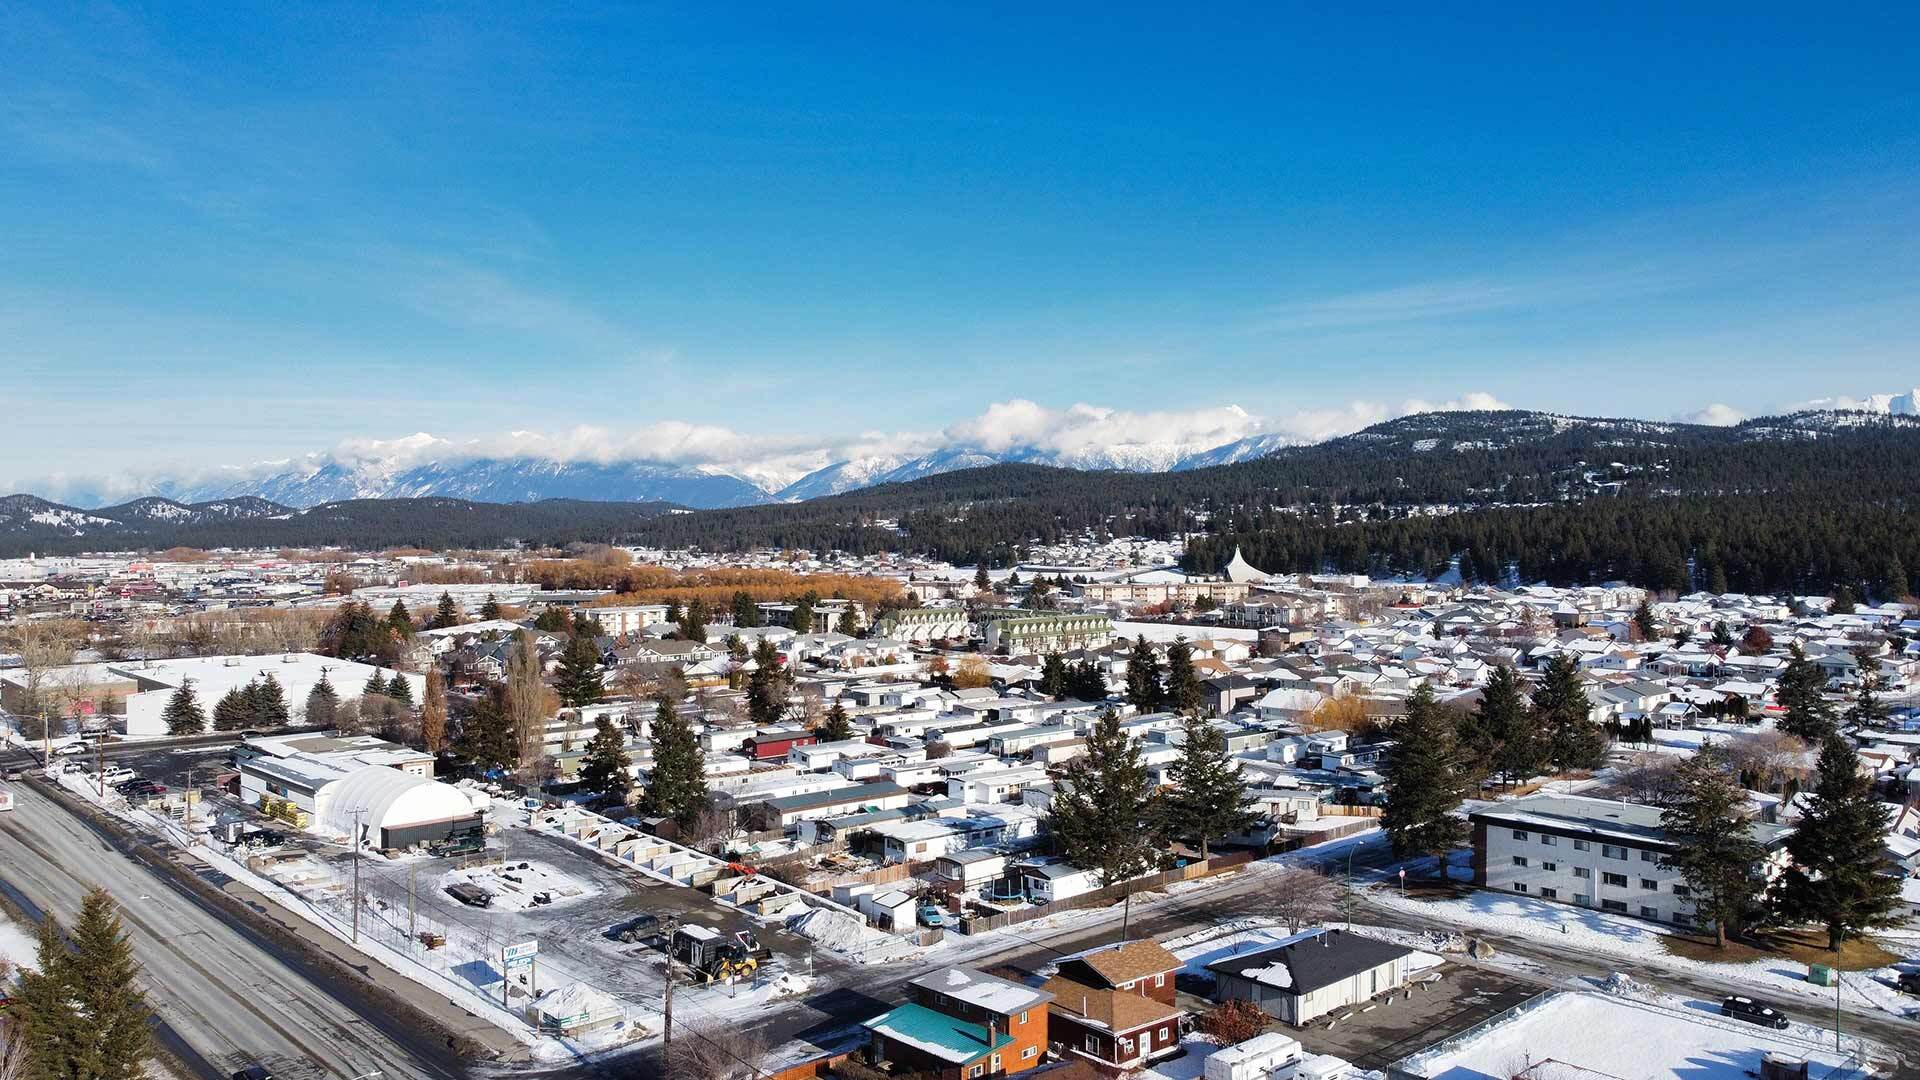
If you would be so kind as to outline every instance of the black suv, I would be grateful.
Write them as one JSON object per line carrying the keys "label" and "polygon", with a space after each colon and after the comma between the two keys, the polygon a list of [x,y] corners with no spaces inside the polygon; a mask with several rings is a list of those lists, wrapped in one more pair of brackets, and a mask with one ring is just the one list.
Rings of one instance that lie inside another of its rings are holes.
{"label": "black suv", "polygon": [[1920,971],[1911,971],[1899,974],[1896,981],[1897,988],[1903,992],[1911,994],[1920,995]]}
{"label": "black suv", "polygon": [[1721,1007],[1721,1015],[1750,1023],[1776,1029],[1786,1029],[1789,1025],[1788,1019],[1772,1007],[1745,997],[1733,996],[1725,999]]}

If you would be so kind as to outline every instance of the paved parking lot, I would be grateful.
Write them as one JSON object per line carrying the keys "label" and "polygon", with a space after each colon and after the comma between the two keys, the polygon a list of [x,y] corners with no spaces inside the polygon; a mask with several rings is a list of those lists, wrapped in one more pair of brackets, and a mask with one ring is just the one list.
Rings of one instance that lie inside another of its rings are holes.
{"label": "paved parking lot", "polygon": [[1467,1029],[1547,989],[1509,974],[1448,963],[1440,969],[1440,980],[1377,1000],[1369,1011],[1334,1014],[1332,1027],[1324,1017],[1306,1029],[1279,1028],[1296,1038],[1311,1052],[1335,1054],[1367,1070],[1385,1070],[1392,1062]]}

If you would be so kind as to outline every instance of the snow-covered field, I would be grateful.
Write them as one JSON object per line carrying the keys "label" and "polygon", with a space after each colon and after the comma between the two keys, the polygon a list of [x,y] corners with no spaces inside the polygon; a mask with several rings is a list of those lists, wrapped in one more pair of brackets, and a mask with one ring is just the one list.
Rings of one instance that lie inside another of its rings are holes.
{"label": "snow-covered field", "polygon": [[[1491,891],[1476,891],[1459,900],[1419,900],[1402,898],[1396,888],[1382,885],[1368,891],[1370,904],[1467,929],[1498,935],[1522,936],[1559,945],[1571,953],[1619,958],[1641,964],[1749,983],[1759,992],[1778,992],[1832,1000],[1835,991],[1806,981],[1804,967],[1789,961],[1764,959],[1740,963],[1713,963],[1670,954],[1661,941],[1668,931],[1660,925],[1577,907]],[[1842,980],[1842,998],[1852,1004],[1903,1016],[1915,1011],[1916,1001],[1890,986],[1896,970],[1890,968],[1875,972],[1847,973]]]}
{"label": "snow-covered field", "polygon": [[[491,906],[504,910],[523,911],[542,906],[563,905],[597,894],[599,888],[591,882],[571,876],[547,864],[541,863],[517,862],[449,871],[439,879],[438,886],[444,888],[462,883],[474,884],[493,896]],[[542,895],[548,898],[543,904],[535,900]]]}

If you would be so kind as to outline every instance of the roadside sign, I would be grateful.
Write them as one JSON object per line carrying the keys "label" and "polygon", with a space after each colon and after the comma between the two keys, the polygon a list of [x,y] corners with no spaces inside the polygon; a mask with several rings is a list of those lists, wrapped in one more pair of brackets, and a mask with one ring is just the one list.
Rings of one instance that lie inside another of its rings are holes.
{"label": "roadside sign", "polygon": [[538,940],[531,940],[510,944],[503,947],[502,955],[505,960],[510,962],[514,960],[533,957],[538,951]]}

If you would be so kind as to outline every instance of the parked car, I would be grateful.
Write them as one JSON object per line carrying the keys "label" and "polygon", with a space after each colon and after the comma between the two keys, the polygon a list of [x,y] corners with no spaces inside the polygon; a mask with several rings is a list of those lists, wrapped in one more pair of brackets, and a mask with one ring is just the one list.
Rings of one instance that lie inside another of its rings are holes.
{"label": "parked car", "polygon": [[115,784],[135,778],[136,774],[131,769],[120,766],[106,768],[101,776],[106,784]]}
{"label": "parked car", "polygon": [[660,921],[657,916],[650,914],[642,914],[609,927],[605,936],[623,943],[632,944],[645,941],[660,933]]}
{"label": "parked car", "polygon": [[493,898],[491,893],[480,887],[467,882],[460,882],[446,887],[446,891],[456,899],[469,906],[482,908],[489,907]]}
{"label": "parked car", "polygon": [[1906,993],[1920,995],[1920,970],[1900,973],[1895,983],[1897,988]]}
{"label": "parked car", "polygon": [[54,749],[53,754],[57,756],[72,756],[87,752],[91,748],[86,742],[74,742]]}
{"label": "parked car", "polygon": [[919,907],[917,915],[918,919],[921,924],[930,928],[943,928],[946,923],[946,915],[936,904],[926,903]]}
{"label": "parked car", "polygon": [[1743,996],[1733,996],[1724,999],[1721,1010],[1723,1016],[1775,1029],[1786,1029],[1789,1025],[1788,1019],[1772,1007]]}
{"label": "parked car", "polygon": [[231,1076],[231,1080],[273,1080],[272,1073],[262,1065],[254,1065],[235,1072]]}

